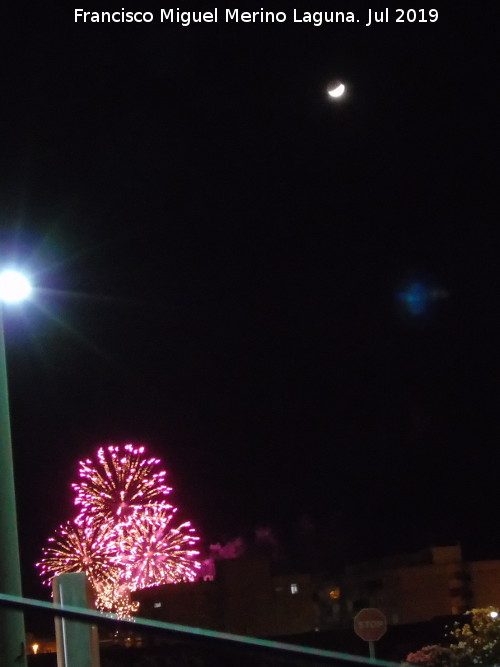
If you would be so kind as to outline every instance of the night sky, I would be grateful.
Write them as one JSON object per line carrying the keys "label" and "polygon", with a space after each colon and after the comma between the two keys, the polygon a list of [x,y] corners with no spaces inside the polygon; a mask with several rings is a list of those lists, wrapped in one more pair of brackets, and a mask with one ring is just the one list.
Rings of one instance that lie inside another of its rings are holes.
{"label": "night sky", "polygon": [[[476,1],[425,5],[440,10],[437,23],[396,23],[396,6],[389,8],[390,23],[367,26],[369,3],[277,3],[262,8],[287,13],[285,24],[224,23],[225,5],[218,5],[219,22],[188,26],[160,22],[160,8],[142,3],[124,9],[154,12],[152,24],[75,24],[74,9],[49,2],[4,10],[0,30],[1,73],[0,244],[2,265],[17,259],[30,272],[37,288],[32,301],[5,312],[21,551],[26,595],[46,597],[33,567],[49,534],[74,514],[70,484],[76,478],[78,461],[102,444],[143,443],[164,462],[181,516],[191,519],[206,546],[270,525],[284,543],[306,541],[322,530],[349,560],[460,540],[468,557],[499,557],[500,335],[500,234],[498,230],[499,48],[500,11],[491,3]],[[293,9],[355,11],[360,23],[294,24]],[[347,96],[335,102],[325,92],[332,79],[346,82]],[[84,10],[120,10],[122,6],[94,5]],[[197,11],[201,7],[183,2],[182,10]]]}

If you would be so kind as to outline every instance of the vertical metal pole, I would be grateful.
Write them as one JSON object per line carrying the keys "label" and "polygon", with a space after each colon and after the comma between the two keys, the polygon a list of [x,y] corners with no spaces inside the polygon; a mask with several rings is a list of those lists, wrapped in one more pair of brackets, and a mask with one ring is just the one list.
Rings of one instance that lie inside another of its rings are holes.
{"label": "vertical metal pole", "polygon": [[373,641],[369,641],[369,654],[370,660],[374,660],[375,658],[375,642]]}
{"label": "vertical metal pole", "polygon": [[[2,306],[0,302],[0,592],[22,597],[18,533],[10,423],[6,358]],[[0,664],[9,667],[26,666],[24,617],[22,612],[0,608]]]}
{"label": "vertical metal pole", "polygon": [[[100,667],[98,634],[97,627],[88,623],[56,617],[55,621],[57,652],[57,667]],[[90,598],[89,583],[84,572],[60,574],[52,580],[54,602],[64,606],[80,607],[84,609],[90,608]]]}

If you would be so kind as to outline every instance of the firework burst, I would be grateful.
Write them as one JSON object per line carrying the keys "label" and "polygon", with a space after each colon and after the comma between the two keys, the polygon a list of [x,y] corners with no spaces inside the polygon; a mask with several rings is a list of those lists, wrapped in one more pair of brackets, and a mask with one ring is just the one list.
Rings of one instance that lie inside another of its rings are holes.
{"label": "firework burst", "polygon": [[200,553],[192,548],[199,538],[194,535],[194,531],[189,521],[176,526],[172,526],[175,510],[168,511],[161,507],[146,509],[141,515],[140,520],[135,521],[125,532],[115,561],[125,568],[125,579],[129,584],[132,591],[165,583],[177,583],[183,581],[192,581],[196,578],[199,565],[195,558]]}
{"label": "firework burst", "polygon": [[144,447],[136,447],[130,443],[121,448],[117,446],[101,447],[97,453],[97,462],[90,459],[80,462],[80,481],[72,485],[76,495],[75,504],[82,506],[77,523],[89,517],[98,522],[127,523],[131,521],[135,513],[150,507],[162,506],[168,507],[165,498],[171,490],[164,482],[166,471],[157,470],[160,463],[159,459],[144,457]]}
{"label": "firework burst", "polygon": [[79,481],[72,485],[80,511],[76,519],[61,526],[44,550],[42,560],[37,564],[45,584],[49,583],[53,577],[70,572],[85,572],[94,590],[97,608],[103,611],[112,611],[121,616],[130,616],[137,611],[138,604],[131,601],[131,591],[161,584],[195,580],[200,565],[196,560],[198,552],[192,548],[198,540],[189,521],[174,526],[175,509],[164,500],[171,490],[165,483],[165,471],[159,469],[159,459],[145,457],[144,448],[128,444],[123,447],[113,446],[98,449],[95,461],[88,459],[79,463]]}
{"label": "firework burst", "polygon": [[94,588],[98,582],[104,582],[110,586],[114,586],[119,579],[119,568],[113,565],[116,556],[117,544],[109,533],[87,522],[80,524],[70,521],[59,527],[54,537],[48,538],[49,545],[43,549],[43,558],[37,565],[40,569],[40,574],[44,582],[49,586],[53,577],[62,574],[73,572],[85,572]]}

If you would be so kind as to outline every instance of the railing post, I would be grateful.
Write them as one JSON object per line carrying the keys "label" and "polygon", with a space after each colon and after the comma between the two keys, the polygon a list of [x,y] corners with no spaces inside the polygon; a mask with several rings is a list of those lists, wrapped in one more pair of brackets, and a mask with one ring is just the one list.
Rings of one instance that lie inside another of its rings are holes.
{"label": "railing post", "polygon": [[[100,667],[98,635],[96,625],[56,617],[55,622],[58,667]],[[54,602],[63,606],[81,607],[88,610],[91,606],[90,586],[85,573],[66,573],[53,578],[53,588]]]}

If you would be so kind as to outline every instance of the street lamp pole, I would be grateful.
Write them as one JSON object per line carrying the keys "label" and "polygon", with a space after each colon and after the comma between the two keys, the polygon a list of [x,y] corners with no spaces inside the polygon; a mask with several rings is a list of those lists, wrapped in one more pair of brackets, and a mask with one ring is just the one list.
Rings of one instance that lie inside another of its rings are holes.
{"label": "street lamp pole", "polygon": [[[16,506],[12,449],[10,423],[6,358],[3,319],[3,300],[0,294],[0,592],[22,597],[22,593]],[[9,667],[22,667],[26,666],[24,617],[22,612],[9,610],[0,606],[0,664]]]}

